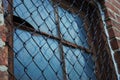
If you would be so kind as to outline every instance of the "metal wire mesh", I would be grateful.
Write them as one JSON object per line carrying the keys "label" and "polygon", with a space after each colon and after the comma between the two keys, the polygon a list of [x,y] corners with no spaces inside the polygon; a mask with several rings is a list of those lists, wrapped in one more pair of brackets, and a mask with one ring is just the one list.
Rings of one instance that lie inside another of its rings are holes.
{"label": "metal wire mesh", "polygon": [[109,60],[111,60],[107,50],[106,47],[107,42],[103,40],[103,30],[98,26],[102,25],[100,21],[101,21],[101,17],[98,10],[97,6],[90,1],[84,0],[12,0],[4,0],[4,5],[5,19],[7,26],[8,24],[9,33],[7,37],[8,41],[7,45],[9,46],[9,69],[8,71],[10,75],[10,79],[23,80],[94,80],[103,78],[105,80],[113,79],[114,75],[110,75],[114,72],[113,71],[112,67],[106,68],[111,64]]}

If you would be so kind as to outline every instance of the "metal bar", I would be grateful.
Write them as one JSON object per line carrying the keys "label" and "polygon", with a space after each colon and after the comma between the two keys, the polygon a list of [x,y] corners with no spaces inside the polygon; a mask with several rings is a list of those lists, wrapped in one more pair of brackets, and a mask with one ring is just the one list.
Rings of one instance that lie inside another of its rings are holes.
{"label": "metal bar", "polygon": [[65,54],[64,54],[62,40],[63,40],[62,37],[60,29],[59,18],[58,10],[58,6],[56,6],[54,11],[56,22],[56,24],[58,32],[58,36],[60,40],[59,46],[60,50],[60,55],[62,63],[63,76],[64,80],[67,80],[66,69],[65,58]]}
{"label": "metal bar", "polygon": [[[24,22],[24,24],[22,25],[20,25],[21,23],[18,23],[14,21],[14,25],[17,30],[18,29],[24,30],[30,32],[34,33],[32,34],[36,36],[43,35],[46,37],[48,37],[52,39],[54,39],[60,42],[60,38],[56,37],[41,31],[37,31],[28,23]],[[75,48],[77,48],[86,52],[87,53],[92,53],[90,50],[90,49],[83,47],[78,45],[65,40],[61,40],[62,44],[63,44],[70,47]],[[16,26],[20,26],[19,25],[21,26],[20,27],[16,27]],[[30,27],[29,28],[29,26],[30,26]]]}

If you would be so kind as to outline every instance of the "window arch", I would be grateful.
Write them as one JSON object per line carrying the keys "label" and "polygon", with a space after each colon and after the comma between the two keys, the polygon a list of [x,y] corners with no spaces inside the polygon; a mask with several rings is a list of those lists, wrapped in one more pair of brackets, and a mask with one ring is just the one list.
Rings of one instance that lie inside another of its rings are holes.
{"label": "window arch", "polygon": [[95,80],[96,78],[94,72],[94,61],[91,54],[88,41],[87,38],[88,37],[86,33],[85,26],[83,22],[83,19],[81,18],[85,16],[79,16],[72,12],[74,10],[70,10],[70,12],[64,8],[63,4],[63,2],[61,6],[52,5],[55,1],[51,2],[47,0],[42,1],[38,0],[34,0],[34,1],[30,0],[26,2],[25,0],[23,2],[20,0],[14,0],[13,4],[15,9],[14,14],[15,15],[13,18],[15,27],[14,30],[14,35],[13,39],[14,43],[13,45],[14,55],[14,72],[16,79],[20,79],[24,80],[28,79],[36,79],[34,80],[41,79],[46,79],[53,80],[53,79],[57,80],[69,79],[67,80],[82,79],[87,80],[91,79]]}

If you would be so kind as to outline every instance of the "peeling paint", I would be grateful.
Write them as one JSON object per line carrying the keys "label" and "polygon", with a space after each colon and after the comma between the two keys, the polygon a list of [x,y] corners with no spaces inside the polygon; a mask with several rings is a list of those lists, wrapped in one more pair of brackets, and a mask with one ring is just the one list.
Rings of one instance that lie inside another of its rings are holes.
{"label": "peeling paint", "polygon": [[9,68],[3,65],[0,65],[0,71],[7,71],[8,69]]}
{"label": "peeling paint", "polygon": [[5,46],[5,42],[2,41],[2,39],[0,39],[0,48],[3,48]]}

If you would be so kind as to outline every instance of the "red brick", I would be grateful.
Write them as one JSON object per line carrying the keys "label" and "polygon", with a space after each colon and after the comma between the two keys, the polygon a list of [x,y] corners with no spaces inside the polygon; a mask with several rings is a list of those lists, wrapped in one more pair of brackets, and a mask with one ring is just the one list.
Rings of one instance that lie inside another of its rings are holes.
{"label": "red brick", "polygon": [[113,27],[116,27],[119,31],[120,29],[120,23],[118,23],[112,20],[111,22],[112,22]]}
{"label": "red brick", "polygon": [[8,48],[6,47],[2,48],[0,48],[0,65],[8,65]]}
{"label": "red brick", "polygon": [[111,40],[111,38],[120,37],[120,32],[112,27],[108,29],[108,31],[110,38]]}
{"label": "red brick", "polygon": [[120,4],[119,0],[118,1],[116,0],[108,0],[109,2],[115,6],[115,7],[120,8]]}
{"label": "red brick", "polygon": [[1,26],[0,27],[0,32],[2,32],[7,31],[7,27],[6,29],[5,25]]}
{"label": "red brick", "polygon": [[114,0],[119,3],[120,3],[120,0]]}
{"label": "red brick", "polygon": [[109,10],[105,10],[106,19],[107,18],[117,19],[116,18],[114,14],[114,12],[112,12]]}
{"label": "red brick", "polygon": [[4,26],[0,26],[0,37],[5,43],[6,40],[7,28],[3,25]]}
{"label": "red brick", "polygon": [[113,12],[118,13],[119,13],[119,9],[115,7],[114,7],[113,3],[112,5],[110,1],[106,1],[105,3],[106,7],[112,10]]}
{"label": "red brick", "polygon": [[8,80],[8,72],[6,71],[2,72],[1,70],[0,73],[0,80]]}
{"label": "red brick", "polygon": [[119,16],[117,15],[116,15],[118,23],[119,21],[120,23],[120,14]]}
{"label": "red brick", "polygon": [[113,20],[106,20],[107,28],[114,27],[119,30],[120,30],[120,23],[118,23]]}
{"label": "red brick", "polygon": [[120,48],[120,40],[119,40],[115,38],[110,41],[112,49],[115,50],[119,48]]}
{"label": "red brick", "polygon": [[106,20],[107,28],[108,28],[112,27],[112,23],[111,20]]}
{"label": "red brick", "polygon": [[[8,53],[7,55],[8,51],[8,48],[4,46],[1,48],[0,49],[0,65],[8,65],[8,60],[7,62],[8,58],[7,60],[8,56]],[[5,25],[1,26],[0,27],[0,37],[4,43],[6,40],[7,29],[6,29]]]}
{"label": "red brick", "polygon": [[118,51],[114,53],[115,61],[116,61],[119,73],[120,75],[120,51]]}

